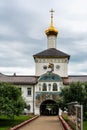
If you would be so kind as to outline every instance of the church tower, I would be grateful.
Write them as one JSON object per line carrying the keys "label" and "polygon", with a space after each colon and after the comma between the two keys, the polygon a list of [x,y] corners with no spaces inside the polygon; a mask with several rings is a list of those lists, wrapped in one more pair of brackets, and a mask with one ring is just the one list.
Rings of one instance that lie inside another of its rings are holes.
{"label": "church tower", "polygon": [[[68,64],[70,56],[67,54],[59,50],[58,51],[56,47],[57,41],[56,43],[58,32],[58,30],[54,27],[53,22],[53,10],[51,10],[51,18],[50,27],[45,30],[45,32],[47,36],[47,49],[39,53],[38,53],[33,56],[35,61],[35,75],[38,76],[39,76],[38,81],[35,87],[35,114],[37,114],[44,115],[48,113],[50,108],[50,110],[51,114],[53,114],[53,110],[54,111],[50,105],[55,106],[57,101],[58,101],[61,91],[61,89],[63,86],[63,79],[68,77]],[[55,112],[57,116],[58,114],[58,107],[56,107],[56,111]],[[49,109],[48,107],[49,105],[50,107]],[[48,109],[48,112],[47,111]]]}
{"label": "church tower", "polygon": [[45,34],[46,32],[47,38],[48,42],[47,40],[48,44],[47,42],[48,48],[48,49],[51,48],[56,48],[56,42],[58,31],[54,26],[53,23],[53,12],[55,12],[51,9],[50,13],[51,11],[51,20],[50,27],[46,29]]}
{"label": "church tower", "polygon": [[68,75],[68,64],[70,56],[67,54],[59,50],[58,51],[56,46],[57,42],[57,38],[58,32],[57,28],[54,27],[53,20],[53,12],[55,11],[51,10],[50,13],[51,11],[51,18],[50,27],[45,30],[45,32],[47,36],[47,49],[41,52],[34,55],[33,55],[35,62],[35,75],[38,76],[42,76],[40,75],[45,74],[52,66],[52,72],[59,75],[61,77],[67,77]]}

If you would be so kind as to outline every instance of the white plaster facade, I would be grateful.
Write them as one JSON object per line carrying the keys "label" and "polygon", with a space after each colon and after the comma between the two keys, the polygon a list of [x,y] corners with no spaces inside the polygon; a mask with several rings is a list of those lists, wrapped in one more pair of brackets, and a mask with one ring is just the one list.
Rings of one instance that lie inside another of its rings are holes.
{"label": "white plaster facade", "polygon": [[[33,113],[33,105],[34,99],[34,95],[33,91],[34,93],[33,89],[34,91],[34,86],[32,85],[22,85],[21,87],[21,85],[17,87],[21,88],[22,95],[24,99],[25,100],[27,105],[30,105],[30,108],[29,113]],[[28,91],[26,90],[29,88],[31,88],[31,95],[28,95]]]}
{"label": "white plaster facade", "polygon": [[49,48],[56,48],[56,36],[54,35],[55,36],[51,35],[53,36],[48,36],[47,39],[48,39],[47,46]]}
{"label": "white plaster facade", "polygon": [[[43,58],[45,59],[37,58],[36,57],[35,70],[35,75],[38,76],[39,76],[47,72],[48,71],[48,67],[49,63],[53,63],[54,65],[54,71],[52,71],[56,74],[60,75],[62,77],[67,77],[68,75],[68,58],[61,58],[63,59],[57,58],[52,58],[54,59],[50,58],[49,59],[45,58],[47,59]],[[44,69],[44,66],[47,66],[47,69]],[[59,66],[59,68],[56,67]]]}

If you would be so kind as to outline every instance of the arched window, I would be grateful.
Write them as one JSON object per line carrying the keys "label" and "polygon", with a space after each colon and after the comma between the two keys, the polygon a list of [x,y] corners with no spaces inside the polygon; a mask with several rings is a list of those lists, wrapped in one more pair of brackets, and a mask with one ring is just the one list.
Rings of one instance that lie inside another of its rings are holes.
{"label": "arched window", "polygon": [[51,84],[48,84],[49,89],[47,90],[51,91]]}
{"label": "arched window", "polygon": [[53,91],[57,91],[57,84],[55,83],[53,83]]}
{"label": "arched window", "polygon": [[47,91],[47,87],[46,83],[43,83],[42,89],[43,91]]}

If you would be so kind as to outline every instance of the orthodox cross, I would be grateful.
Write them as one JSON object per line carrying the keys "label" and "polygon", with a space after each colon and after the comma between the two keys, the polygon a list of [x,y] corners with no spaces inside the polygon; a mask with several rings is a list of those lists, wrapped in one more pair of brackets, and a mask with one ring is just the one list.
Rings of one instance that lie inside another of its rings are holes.
{"label": "orthodox cross", "polygon": [[53,13],[56,12],[52,9],[50,10],[51,16],[51,26],[53,26]]}

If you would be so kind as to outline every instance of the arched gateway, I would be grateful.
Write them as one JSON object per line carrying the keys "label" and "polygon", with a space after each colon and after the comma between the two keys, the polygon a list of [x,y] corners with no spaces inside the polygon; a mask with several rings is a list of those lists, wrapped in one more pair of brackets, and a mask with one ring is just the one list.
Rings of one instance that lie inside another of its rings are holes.
{"label": "arched gateway", "polygon": [[44,115],[58,115],[58,108],[57,103],[60,98],[61,89],[62,85],[62,80],[60,76],[56,74],[51,72],[52,71],[48,71],[48,72],[44,74],[39,77],[36,89],[35,102],[35,114]]}
{"label": "arched gateway", "polygon": [[52,100],[46,100],[42,102],[40,106],[40,115],[58,115],[58,110],[59,112],[58,107],[58,106],[56,102]]}

